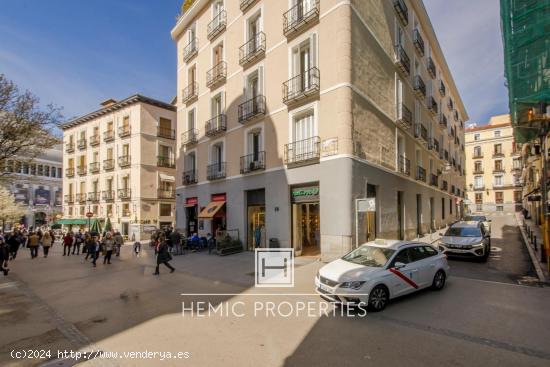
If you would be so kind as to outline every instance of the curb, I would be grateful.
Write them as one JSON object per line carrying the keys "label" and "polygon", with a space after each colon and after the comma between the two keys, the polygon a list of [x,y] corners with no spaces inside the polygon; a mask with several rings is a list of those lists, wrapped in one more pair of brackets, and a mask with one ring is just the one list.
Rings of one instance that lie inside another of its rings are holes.
{"label": "curb", "polygon": [[515,216],[517,224],[517,225],[520,230],[525,246],[527,249],[530,256],[530,258],[535,268],[538,277],[540,282],[544,283],[548,282],[541,267],[539,261],[538,263],[537,257],[533,250],[529,244],[529,241],[525,232],[517,215]]}

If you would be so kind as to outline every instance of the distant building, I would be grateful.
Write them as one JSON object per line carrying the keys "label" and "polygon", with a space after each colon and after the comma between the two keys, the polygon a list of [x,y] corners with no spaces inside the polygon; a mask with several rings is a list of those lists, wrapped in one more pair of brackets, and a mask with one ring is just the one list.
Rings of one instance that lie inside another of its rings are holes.
{"label": "distant building", "polygon": [[521,209],[522,195],[522,170],[521,147],[515,142],[509,114],[492,117],[487,125],[483,125],[465,130],[466,154],[466,168],[467,194],[469,201],[468,207],[471,212],[482,212],[486,213],[497,212],[513,212]]}
{"label": "distant building", "polygon": [[13,174],[13,180],[10,180],[10,188],[15,197],[16,201],[27,207],[27,211],[21,221],[27,228],[54,224],[56,217],[60,217],[62,212],[62,146],[58,145],[46,151],[30,162],[24,159],[20,160],[15,159],[8,162],[5,168],[6,171]]}

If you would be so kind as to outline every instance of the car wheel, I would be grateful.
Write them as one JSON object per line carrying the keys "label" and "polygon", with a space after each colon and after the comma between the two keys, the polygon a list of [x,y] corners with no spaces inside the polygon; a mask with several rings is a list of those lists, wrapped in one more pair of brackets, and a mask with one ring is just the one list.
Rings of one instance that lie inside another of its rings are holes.
{"label": "car wheel", "polygon": [[446,275],[444,271],[442,270],[438,270],[434,276],[434,278],[432,284],[432,289],[438,291],[444,288],[446,281]]}
{"label": "car wheel", "polygon": [[386,287],[381,285],[378,285],[372,289],[369,295],[368,306],[371,311],[376,312],[382,311],[386,306],[388,302],[389,298],[389,293]]}

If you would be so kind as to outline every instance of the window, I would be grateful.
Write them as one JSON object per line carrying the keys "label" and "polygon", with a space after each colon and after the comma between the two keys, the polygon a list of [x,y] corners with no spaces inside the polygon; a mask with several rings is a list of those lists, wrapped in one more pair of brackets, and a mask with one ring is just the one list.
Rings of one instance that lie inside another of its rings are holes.
{"label": "window", "polygon": [[57,177],[60,178],[62,177],[62,168],[57,168]]}
{"label": "window", "polygon": [[478,212],[483,210],[483,205],[481,204],[476,204],[476,211],[478,211]]}
{"label": "window", "polygon": [[297,82],[298,84],[295,89],[303,91],[307,91],[313,84],[317,85],[318,83],[315,79],[317,74],[313,74],[310,69],[317,66],[316,49],[316,34],[312,34],[309,38],[297,46],[293,48],[292,53],[291,76],[302,76]]}
{"label": "window", "polygon": [[475,196],[475,203],[478,204],[482,204],[483,202],[483,194],[481,193],[476,193]]}
{"label": "window", "polygon": [[498,176],[494,176],[494,185],[495,187],[499,187],[503,186],[503,176],[501,175],[496,175]]}
{"label": "window", "polygon": [[400,262],[404,264],[407,264],[412,261],[409,249],[403,249],[405,250],[401,250],[395,257],[390,266],[391,267],[392,267],[396,264],[394,263]]}
{"label": "window", "polygon": [[520,158],[517,158],[513,159],[513,168],[516,169],[521,169],[522,167],[522,163]]}
{"label": "window", "polygon": [[107,208],[107,215],[110,216],[113,214],[113,206],[112,204],[108,204],[106,210]]}
{"label": "window", "polygon": [[502,171],[503,169],[503,165],[502,160],[495,160],[494,163],[494,170],[497,171]]}
{"label": "window", "polygon": [[159,215],[162,216],[172,216],[172,205],[170,204],[165,204],[161,203],[160,205],[159,203]]}
{"label": "window", "polygon": [[501,135],[501,131],[499,130],[495,130],[494,133],[494,137],[500,137]]}
{"label": "window", "polygon": [[194,130],[196,125],[195,122],[195,109],[192,109],[188,111],[187,118],[187,130]]}
{"label": "window", "polygon": [[474,146],[474,157],[482,157],[481,147],[480,146],[476,146],[475,148]]}
{"label": "window", "polygon": [[402,105],[403,103],[403,85],[402,80],[398,78],[396,73],[396,93],[395,97],[396,103],[396,115],[398,119],[402,119],[403,117]]}
{"label": "window", "polygon": [[482,166],[482,162],[480,161],[476,161],[474,164],[474,172],[481,172],[483,171]]}
{"label": "window", "polygon": [[51,177],[56,178],[57,176],[57,171],[56,167],[51,167]]}
{"label": "window", "polygon": [[452,214],[453,212],[453,203],[452,199],[449,199],[449,213]]}
{"label": "window", "polygon": [[261,160],[260,153],[262,150],[262,142],[261,133],[262,133],[261,129],[256,129],[251,131],[247,135],[247,150],[248,148],[247,154],[252,155],[252,159],[255,163]]}
{"label": "window", "polygon": [[123,204],[122,205],[122,216],[129,217],[131,213],[130,214],[129,203],[125,203]]}
{"label": "window", "polygon": [[409,249],[410,254],[413,262],[422,260],[431,256],[433,256],[433,251],[431,255],[426,251],[426,247],[422,246],[417,246],[419,247],[414,247]]}
{"label": "window", "polygon": [[80,212],[80,216],[84,216],[85,214],[85,208],[84,206],[80,206],[79,210]]}
{"label": "window", "polygon": [[499,212],[503,212],[504,210],[503,206],[496,206],[496,211]]}
{"label": "window", "polygon": [[522,201],[522,192],[520,191],[514,191],[514,202],[517,203],[521,203]]}
{"label": "window", "polygon": [[441,200],[441,212],[442,220],[446,219],[445,218],[445,200],[443,197]]}
{"label": "window", "polygon": [[475,141],[480,140],[480,135],[481,134],[477,133],[475,134],[474,135],[474,139]]}
{"label": "window", "polygon": [[248,75],[246,79],[245,92],[244,90],[245,96],[245,100],[249,100],[263,94],[263,67],[259,66],[258,69]]}
{"label": "window", "polygon": [[293,117],[294,118],[294,129],[293,127],[294,141],[296,142],[304,140],[309,139],[315,136],[314,115],[313,109],[306,112]]}
{"label": "window", "polygon": [[502,145],[500,144],[494,144],[494,153],[495,155],[499,155],[502,154]]}
{"label": "window", "polygon": [[503,199],[503,192],[495,192],[495,202],[498,204],[502,204],[504,200]]}
{"label": "window", "polygon": [[483,183],[483,176],[475,176],[474,179],[474,187],[477,189],[483,188],[484,184]]}

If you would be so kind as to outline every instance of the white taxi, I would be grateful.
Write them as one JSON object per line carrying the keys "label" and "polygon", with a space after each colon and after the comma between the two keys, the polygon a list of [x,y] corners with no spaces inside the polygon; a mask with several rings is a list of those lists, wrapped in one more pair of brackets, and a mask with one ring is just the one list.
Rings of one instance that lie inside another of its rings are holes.
{"label": "white taxi", "polygon": [[446,256],[430,245],[425,243],[408,241],[386,240],[376,240],[365,244],[321,268],[315,278],[316,291],[323,298],[331,302],[347,305],[367,305],[371,311],[380,311],[384,309],[389,300],[424,288],[430,287],[436,290],[441,290],[444,286],[450,270]]}

